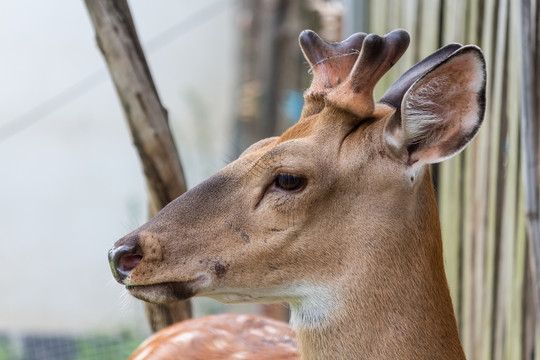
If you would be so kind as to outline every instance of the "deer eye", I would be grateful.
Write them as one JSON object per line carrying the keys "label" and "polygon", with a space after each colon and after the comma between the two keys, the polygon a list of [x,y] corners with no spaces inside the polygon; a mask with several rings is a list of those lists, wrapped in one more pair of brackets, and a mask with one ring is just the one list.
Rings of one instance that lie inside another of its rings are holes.
{"label": "deer eye", "polygon": [[306,183],[306,179],[302,177],[287,173],[281,173],[283,174],[278,174],[274,182],[275,186],[280,189],[287,191],[294,191],[299,190],[304,187],[305,183]]}

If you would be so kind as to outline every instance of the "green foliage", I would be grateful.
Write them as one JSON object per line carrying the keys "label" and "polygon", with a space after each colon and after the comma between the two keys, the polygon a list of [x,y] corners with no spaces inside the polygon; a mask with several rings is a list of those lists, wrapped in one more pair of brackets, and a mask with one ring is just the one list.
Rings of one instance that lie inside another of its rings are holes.
{"label": "green foliage", "polygon": [[14,346],[12,346],[7,338],[2,337],[1,339],[0,337],[0,360],[12,360],[17,358],[16,352]]}
{"label": "green foliage", "polygon": [[74,358],[74,360],[85,360],[96,359],[109,360],[126,359],[144,339],[127,332],[116,337],[112,337],[105,335],[100,335],[78,339],[77,342],[77,354]]}
{"label": "green foliage", "polygon": [[67,336],[64,338],[68,342],[73,342],[74,346],[63,347],[58,345],[59,342],[49,341],[50,337],[44,336],[41,343],[41,351],[36,351],[36,349],[22,348],[17,341],[14,341],[7,336],[0,336],[0,360],[20,360],[29,356],[33,359],[46,360],[58,360],[59,358],[73,360],[122,360],[128,358],[129,356],[145,338],[139,334],[135,334],[131,331],[124,331],[119,334],[95,334],[84,336],[71,337]]}

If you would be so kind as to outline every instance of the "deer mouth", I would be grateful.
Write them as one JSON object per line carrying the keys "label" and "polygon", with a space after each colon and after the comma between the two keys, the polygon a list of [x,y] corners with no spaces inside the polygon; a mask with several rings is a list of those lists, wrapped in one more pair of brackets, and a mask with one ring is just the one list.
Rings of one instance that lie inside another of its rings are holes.
{"label": "deer mouth", "polygon": [[130,294],[136,298],[147,302],[161,304],[169,304],[187,300],[194,296],[200,284],[209,278],[205,275],[200,275],[192,280],[186,281],[166,282],[144,285],[126,285],[126,289]]}

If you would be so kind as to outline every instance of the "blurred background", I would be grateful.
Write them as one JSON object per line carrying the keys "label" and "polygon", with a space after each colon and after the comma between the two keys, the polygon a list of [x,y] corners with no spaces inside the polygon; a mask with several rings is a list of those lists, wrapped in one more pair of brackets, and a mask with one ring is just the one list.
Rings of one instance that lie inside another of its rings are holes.
{"label": "blurred background", "polygon": [[[189,189],[237,157],[247,146],[261,138],[281,133],[298,119],[303,103],[302,92],[310,83],[309,68],[296,42],[301,29],[315,29],[325,40],[338,41],[357,31],[384,34],[400,26],[411,34],[411,47],[396,66],[385,76],[376,89],[376,99],[407,68],[448,42],[479,44],[485,52],[489,74],[487,119],[474,143],[460,156],[434,168],[443,232],[447,273],[464,348],[469,359],[540,359],[540,331],[538,319],[538,255],[534,245],[538,242],[538,116],[540,108],[538,0],[297,0],[247,0],[153,1],[131,0],[128,5],[163,107],[167,108],[170,128],[179,153]],[[142,303],[130,297],[111,277],[106,252],[117,239],[147,221],[149,208],[144,174],[115,89],[96,43],[94,30],[84,1],[14,1],[0,0],[0,279],[0,359],[125,359],[151,331]],[[194,316],[220,312],[269,312],[257,306],[229,306],[198,298],[192,302]]]}

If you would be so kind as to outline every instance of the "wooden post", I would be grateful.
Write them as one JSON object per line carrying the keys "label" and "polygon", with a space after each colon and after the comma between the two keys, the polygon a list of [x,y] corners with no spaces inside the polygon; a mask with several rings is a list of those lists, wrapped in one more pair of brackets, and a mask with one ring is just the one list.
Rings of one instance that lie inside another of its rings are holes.
{"label": "wooden post", "polygon": [[522,52],[521,75],[521,116],[520,120],[521,134],[521,154],[523,163],[522,168],[525,193],[525,209],[527,232],[528,236],[533,296],[535,308],[536,331],[540,329],[540,228],[539,219],[537,159],[536,154],[535,124],[538,120],[535,107],[538,98],[535,93],[536,87],[534,83],[536,64],[532,61],[535,57],[533,46],[535,42],[534,26],[531,22],[531,6],[530,1],[521,0],[521,46]]}
{"label": "wooden post", "polygon": [[[96,32],[97,43],[104,56],[111,76],[113,80],[131,131],[132,137],[142,163],[149,193],[151,216],[171,201],[186,191],[185,181],[178,153],[169,128],[167,112],[161,103],[135,29],[128,5],[126,0],[84,0]],[[147,316],[152,330],[156,331],[181,320],[191,317],[191,306],[189,302],[185,302],[168,306],[152,304],[146,304]]]}

